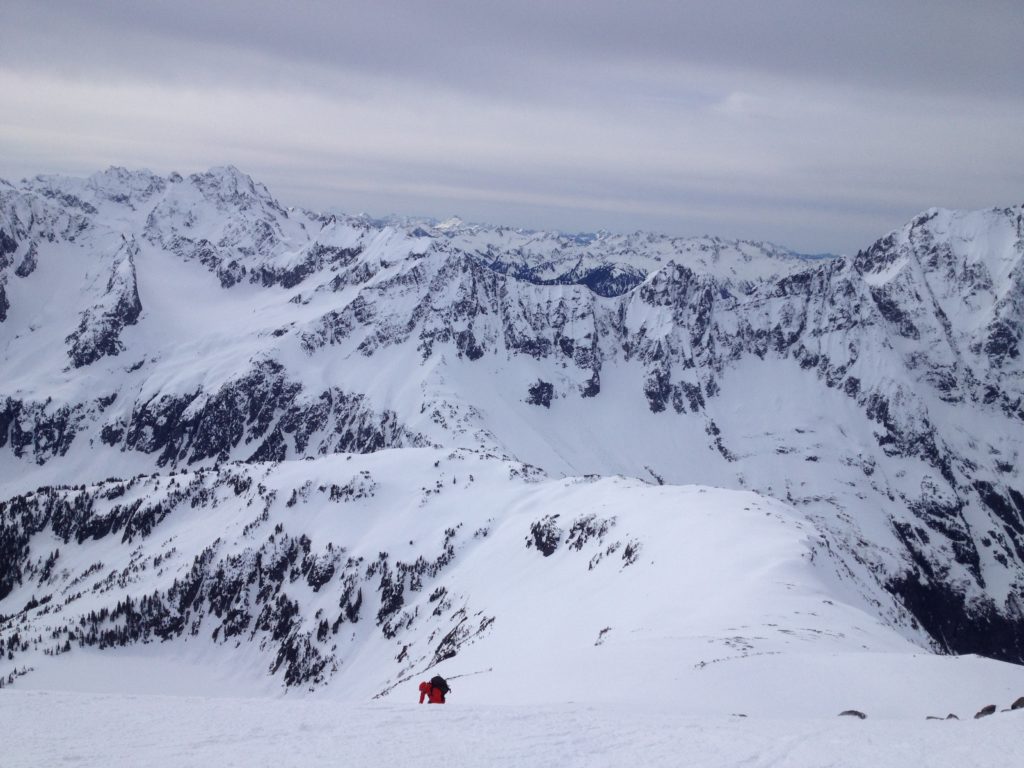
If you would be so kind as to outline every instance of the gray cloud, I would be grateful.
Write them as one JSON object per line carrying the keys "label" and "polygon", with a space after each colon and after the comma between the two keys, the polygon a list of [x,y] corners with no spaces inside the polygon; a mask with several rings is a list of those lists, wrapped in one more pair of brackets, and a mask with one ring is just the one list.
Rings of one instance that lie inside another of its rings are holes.
{"label": "gray cloud", "polygon": [[0,127],[0,175],[91,170],[110,162],[169,171],[231,161],[264,180],[289,203],[440,215],[451,213],[528,226],[635,228],[769,238],[807,250],[853,250],[930,204],[971,207],[1012,202],[1024,187],[1024,56],[1020,42],[1024,18],[1019,2],[838,2],[723,0],[716,2],[573,0],[522,2],[482,0],[275,3],[265,2],[66,2],[7,0],[0,35],[0,91],[5,95],[5,121]]}
{"label": "gray cloud", "polygon": [[[329,1],[286,4],[264,0],[184,1],[91,0],[87,3],[40,0],[8,0],[4,56],[38,65],[191,71],[193,49],[209,46],[221,52],[218,70],[235,71],[231,51],[247,51],[274,59],[342,70],[386,73],[466,87],[511,87],[519,80],[558,79],[558,72],[598,65],[697,65],[895,88],[925,88],[934,93],[956,91],[1020,97],[1024,92],[1020,71],[1024,8],[1015,0],[964,3],[960,0],[859,0],[853,3],[824,0],[718,0],[714,3],[667,0],[575,0],[512,2],[505,0],[447,0],[433,4],[416,0]],[[200,69],[211,63],[200,57]]]}

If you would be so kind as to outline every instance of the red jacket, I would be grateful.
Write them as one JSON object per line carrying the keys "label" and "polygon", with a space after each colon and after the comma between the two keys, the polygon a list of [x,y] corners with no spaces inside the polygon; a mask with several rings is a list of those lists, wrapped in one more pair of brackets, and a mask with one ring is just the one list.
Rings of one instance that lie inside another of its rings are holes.
{"label": "red jacket", "polygon": [[432,686],[429,682],[421,682],[419,686],[420,696],[419,704],[423,704],[425,699],[432,704],[445,704],[445,697],[441,690]]}

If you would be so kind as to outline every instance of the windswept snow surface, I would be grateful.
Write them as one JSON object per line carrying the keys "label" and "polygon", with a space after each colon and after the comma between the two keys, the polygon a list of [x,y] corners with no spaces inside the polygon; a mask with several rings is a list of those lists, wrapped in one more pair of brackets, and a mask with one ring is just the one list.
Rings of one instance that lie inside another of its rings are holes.
{"label": "windswept snow surface", "polygon": [[596,768],[618,766],[729,768],[740,766],[788,766],[792,768],[965,768],[969,766],[1020,765],[1024,759],[1024,740],[1019,738],[1024,710],[976,721],[942,721],[838,718],[802,719],[787,718],[697,717],[655,704],[631,706],[586,703],[524,706],[493,704],[470,706],[452,703],[434,707],[411,704],[349,705],[320,700],[222,699],[93,695],[5,691],[0,697],[0,712],[5,728],[4,768],[143,766],[184,768],[274,766],[417,766],[451,768],[487,766],[573,768]]}

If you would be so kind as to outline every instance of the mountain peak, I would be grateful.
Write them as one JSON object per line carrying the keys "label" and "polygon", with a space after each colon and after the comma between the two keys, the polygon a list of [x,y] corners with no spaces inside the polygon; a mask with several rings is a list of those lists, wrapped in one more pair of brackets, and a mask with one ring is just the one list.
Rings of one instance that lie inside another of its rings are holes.
{"label": "mountain peak", "polygon": [[434,226],[435,229],[442,231],[448,231],[460,229],[464,226],[465,222],[459,216],[452,216]]}
{"label": "mountain peak", "polygon": [[278,215],[287,216],[287,213],[272,195],[264,184],[254,181],[252,177],[230,164],[212,167],[204,172],[191,174],[188,179],[204,196],[222,203],[240,207],[244,209],[254,205],[273,209]]}
{"label": "mountain peak", "polygon": [[255,195],[257,186],[251,176],[242,172],[235,165],[213,166],[206,171],[191,174],[190,179],[197,185],[203,187],[217,187],[228,193],[242,192]]}
{"label": "mountain peak", "polygon": [[91,175],[86,181],[85,188],[93,192],[98,198],[109,200],[116,203],[131,202],[143,202],[162,191],[166,186],[166,180],[146,169],[132,171],[120,166],[112,166],[107,169]]}

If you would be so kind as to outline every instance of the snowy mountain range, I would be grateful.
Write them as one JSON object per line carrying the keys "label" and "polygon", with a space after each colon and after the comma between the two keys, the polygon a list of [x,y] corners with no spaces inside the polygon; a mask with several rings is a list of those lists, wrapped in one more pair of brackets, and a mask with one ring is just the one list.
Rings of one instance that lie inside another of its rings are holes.
{"label": "snowy mountain range", "polygon": [[0,185],[0,672],[9,684],[109,671],[107,659],[160,661],[181,675],[258,688],[329,688],[362,699],[386,694],[429,670],[465,675],[465,689],[542,674],[568,692],[601,697],[600,670],[611,667],[650,686],[699,685],[727,711],[738,679],[720,671],[757,660],[764,676],[790,680],[794,653],[820,675],[851,676],[863,654],[971,653],[1024,663],[1024,367],[1024,206],[969,212],[932,209],[852,256],[809,258],[766,243],[634,234],[565,235],[469,224],[322,214],[281,205],[264,186],[230,166],[186,177],[113,168],[85,179],[49,175]]}

